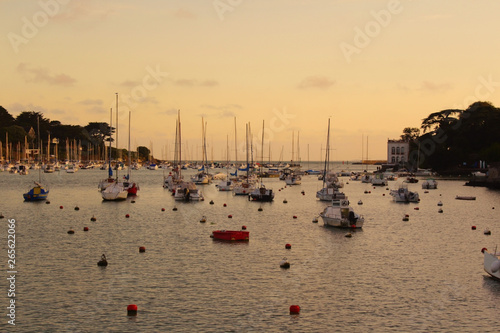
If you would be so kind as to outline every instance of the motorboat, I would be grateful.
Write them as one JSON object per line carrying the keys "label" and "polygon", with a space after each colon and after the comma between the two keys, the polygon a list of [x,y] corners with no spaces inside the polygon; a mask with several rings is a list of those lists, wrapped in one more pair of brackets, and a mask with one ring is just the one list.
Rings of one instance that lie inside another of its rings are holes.
{"label": "motorboat", "polygon": [[201,191],[196,187],[195,183],[191,182],[180,182],[175,189],[174,198],[177,201],[203,201],[204,197]]}
{"label": "motorboat", "polygon": [[47,189],[38,182],[34,182],[35,186],[25,193],[23,195],[25,201],[35,201],[46,200],[48,196],[49,192],[49,190]]}
{"label": "motorboat", "polygon": [[301,176],[293,173],[292,173],[285,177],[285,181],[286,185],[300,185],[301,183]]}
{"label": "motorboat", "polygon": [[217,185],[216,185],[219,191],[232,191],[234,187],[234,186],[231,180],[221,180],[219,184]]}
{"label": "motorboat", "polygon": [[264,184],[261,183],[259,187],[255,189],[250,193],[249,200],[263,202],[268,202],[273,201],[274,197],[274,193],[272,189],[267,189]]}
{"label": "motorboat", "polygon": [[325,226],[329,226],[341,228],[363,228],[364,220],[363,216],[359,215],[354,212],[352,208],[349,204],[349,200],[347,198],[339,201],[333,201],[331,205],[327,206],[320,214],[320,216],[323,220]]}
{"label": "motorboat", "polygon": [[319,200],[324,201],[328,201],[345,199],[346,195],[342,192],[339,191],[338,188],[334,187],[325,187],[318,191],[317,190],[316,196]]}
{"label": "motorboat", "polygon": [[500,253],[496,252],[496,248],[493,253],[489,253],[485,247],[481,251],[483,252],[484,258],[484,271],[494,278],[500,280]]}
{"label": "motorboat", "polygon": [[402,184],[397,190],[391,190],[389,195],[393,196],[393,200],[396,202],[402,202],[406,203],[413,202],[419,202],[419,195],[417,192],[409,191],[407,186]]}
{"label": "motorboat", "polygon": [[387,186],[388,184],[387,179],[383,176],[385,175],[380,173],[371,178],[371,184],[374,186]]}
{"label": "motorboat", "polygon": [[438,184],[436,180],[432,178],[430,178],[422,182],[422,189],[437,189],[437,186]]}

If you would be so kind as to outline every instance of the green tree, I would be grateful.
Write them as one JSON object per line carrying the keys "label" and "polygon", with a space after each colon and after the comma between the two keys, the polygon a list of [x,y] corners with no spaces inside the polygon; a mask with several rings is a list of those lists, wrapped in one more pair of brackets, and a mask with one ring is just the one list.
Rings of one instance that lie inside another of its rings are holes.
{"label": "green tree", "polygon": [[147,147],[143,146],[138,146],[137,150],[138,150],[139,155],[139,159],[143,161],[148,160],[149,158],[150,151]]}
{"label": "green tree", "polygon": [[8,127],[13,125],[15,120],[13,116],[9,114],[7,110],[1,106],[0,107],[0,127]]}

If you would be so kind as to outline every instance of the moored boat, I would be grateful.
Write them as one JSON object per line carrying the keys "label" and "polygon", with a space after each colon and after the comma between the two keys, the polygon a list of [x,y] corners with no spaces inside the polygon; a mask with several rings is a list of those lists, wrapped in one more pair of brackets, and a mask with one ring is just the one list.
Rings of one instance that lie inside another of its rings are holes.
{"label": "moored boat", "polygon": [[351,206],[349,206],[349,201],[347,198],[339,201],[333,201],[331,205],[327,206],[320,214],[320,217],[323,219],[324,225],[329,226],[341,228],[363,228],[364,220],[363,216],[356,214],[353,210]]}
{"label": "moored boat", "polygon": [[249,232],[245,230],[217,230],[213,231],[211,236],[212,238],[217,240],[232,241],[248,241],[249,239]]}
{"label": "moored boat", "polygon": [[430,178],[422,182],[422,189],[437,189],[437,185],[438,185],[437,181],[434,179]]}
{"label": "moored boat", "polygon": [[25,201],[35,201],[46,200],[48,196],[49,192],[49,190],[47,189],[38,182],[34,182],[35,186],[25,193],[23,195]]}
{"label": "moored boat", "polygon": [[484,271],[494,278],[500,280],[500,253],[497,253],[496,250],[492,253],[489,253],[486,248],[483,248],[482,250],[484,257]]}
{"label": "moored boat", "polygon": [[469,196],[457,195],[456,198],[458,200],[476,200],[476,197],[474,196]]}

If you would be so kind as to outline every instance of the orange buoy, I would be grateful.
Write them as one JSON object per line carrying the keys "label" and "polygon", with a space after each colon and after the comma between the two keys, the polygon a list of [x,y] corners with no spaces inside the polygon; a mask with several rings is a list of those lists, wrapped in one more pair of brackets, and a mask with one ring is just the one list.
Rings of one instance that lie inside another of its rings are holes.
{"label": "orange buoy", "polygon": [[137,311],[138,309],[137,305],[133,304],[127,306],[127,316],[135,316],[137,315]]}
{"label": "orange buoy", "polygon": [[300,313],[300,306],[298,305],[291,305],[289,309],[291,315],[298,314]]}
{"label": "orange buoy", "polygon": [[89,231],[89,228],[88,227],[84,227],[83,230],[84,231]]}
{"label": "orange buoy", "polygon": [[128,214],[126,214],[125,217],[128,218],[131,216]]}
{"label": "orange buoy", "polygon": [[286,249],[291,249],[291,244],[287,243],[285,246]]}
{"label": "orange buoy", "polygon": [[476,226],[472,226],[471,228],[472,230],[476,230]]}
{"label": "orange buoy", "polygon": [[70,234],[74,234],[75,233],[74,230],[68,230],[68,232],[66,233]]}
{"label": "orange buoy", "polygon": [[143,253],[144,251],[145,253],[146,249],[144,246],[140,246],[142,247],[139,247],[139,252]]}

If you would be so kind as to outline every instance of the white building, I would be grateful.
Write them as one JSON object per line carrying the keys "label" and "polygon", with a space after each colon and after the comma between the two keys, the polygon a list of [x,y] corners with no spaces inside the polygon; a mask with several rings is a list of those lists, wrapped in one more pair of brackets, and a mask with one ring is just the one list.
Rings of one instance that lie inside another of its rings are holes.
{"label": "white building", "polygon": [[398,164],[408,162],[409,152],[409,142],[401,140],[388,140],[387,149],[387,164]]}

